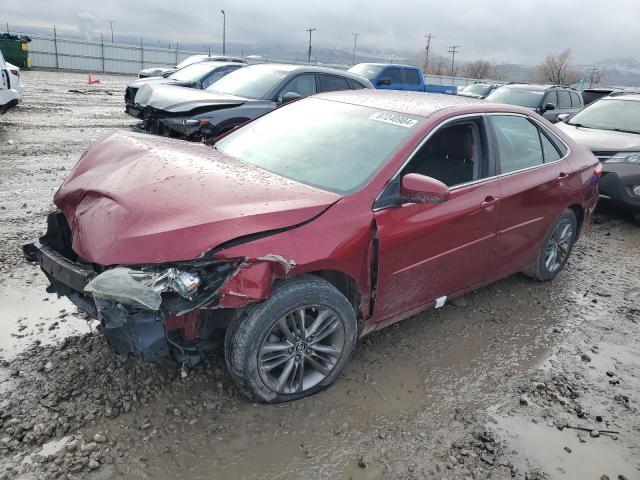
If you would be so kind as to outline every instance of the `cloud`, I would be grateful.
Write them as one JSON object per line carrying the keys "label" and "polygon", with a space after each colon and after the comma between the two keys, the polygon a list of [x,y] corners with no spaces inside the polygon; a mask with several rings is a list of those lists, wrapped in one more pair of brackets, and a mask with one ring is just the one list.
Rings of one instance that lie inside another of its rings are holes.
{"label": "cloud", "polygon": [[227,14],[227,41],[256,44],[280,42],[305,48],[308,37],[304,29],[315,26],[314,45],[350,47],[353,41],[352,32],[360,33],[359,48],[414,53],[424,49],[424,33],[433,33],[432,50],[445,55],[451,44],[461,45],[458,58],[462,61],[483,58],[504,62],[537,64],[549,53],[556,53],[570,47],[577,62],[588,63],[612,57],[635,56],[640,39],[637,20],[640,16],[640,3],[636,0],[616,0],[614,5],[603,6],[602,0],[451,0],[403,0],[392,2],[353,0],[270,0],[216,0],[206,2],[191,0],[163,3],[152,0],[99,0],[27,0],[3,5],[4,17],[11,23],[72,25],[76,18],[80,20],[80,30],[89,34],[108,31],[108,20],[112,18],[117,33],[144,37],[156,40],[220,43],[222,35],[222,8]]}

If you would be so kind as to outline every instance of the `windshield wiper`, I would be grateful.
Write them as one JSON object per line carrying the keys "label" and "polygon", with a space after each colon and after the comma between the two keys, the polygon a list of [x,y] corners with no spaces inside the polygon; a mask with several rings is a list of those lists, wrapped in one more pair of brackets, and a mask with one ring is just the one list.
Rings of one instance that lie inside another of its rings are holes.
{"label": "windshield wiper", "polygon": [[578,127],[583,128],[587,128],[591,129],[596,127],[593,127],[581,124],[582,123],[577,123],[565,122],[569,125]]}

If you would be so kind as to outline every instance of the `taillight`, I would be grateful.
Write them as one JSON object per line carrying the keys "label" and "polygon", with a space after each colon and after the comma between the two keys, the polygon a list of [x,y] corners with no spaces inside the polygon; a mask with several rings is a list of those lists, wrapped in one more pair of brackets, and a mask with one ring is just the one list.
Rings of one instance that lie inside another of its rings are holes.
{"label": "taillight", "polygon": [[602,177],[603,175],[603,168],[601,163],[598,163],[594,168],[594,175],[597,177]]}
{"label": "taillight", "polygon": [[20,75],[19,70],[15,69],[10,69],[10,71],[14,76],[18,76]]}

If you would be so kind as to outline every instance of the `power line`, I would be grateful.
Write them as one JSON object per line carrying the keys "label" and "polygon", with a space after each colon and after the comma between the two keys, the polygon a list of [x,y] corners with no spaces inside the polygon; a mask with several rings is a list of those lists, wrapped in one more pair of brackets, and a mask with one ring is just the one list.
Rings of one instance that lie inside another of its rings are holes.
{"label": "power line", "polygon": [[310,64],[311,60],[311,56],[312,48],[311,46],[312,32],[317,30],[317,28],[310,28],[305,31],[309,32],[309,37],[308,56],[308,61]]}
{"label": "power line", "polygon": [[460,45],[452,45],[448,51],[448,52],[452,54],[451,69],[451,76],[454,76],[454,72],[455,56],[457,52],[457,49],[460,48]]}
{"label": "power line", "polygon": [[355,65],[356,48],[357,44],[357,37],[361,34],[354,32],[353,34],[354,38],[353,55],[352,60],[352,64]]}

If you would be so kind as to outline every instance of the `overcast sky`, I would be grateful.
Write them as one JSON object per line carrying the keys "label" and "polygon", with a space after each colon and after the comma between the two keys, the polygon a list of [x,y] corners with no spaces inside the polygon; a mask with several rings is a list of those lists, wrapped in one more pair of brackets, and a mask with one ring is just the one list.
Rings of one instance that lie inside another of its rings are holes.
{"label": "overcast sky", "polygon": [[470,0],[209,0],[205,1],[183,0],[3,0],[0,9],[0,23],[47,27],[55,23],[61,27],[98,33],[109,31],[108,20],[113,20],[116,33],[163,39],[167,41],[221,42],[222,20],[220,9],[224,8],[227,14],[227,41],[247,43],[274,42],[299,43],[303,49],[308,39],[306,28],[315,27],[314,44],[352,48],[353,40],[352,32],[360,32],[359,44],[368,48],[393,49],[405,52],[416,52],[424,48],[424,33],[433,33],[432,51],[446,55],[450,44],[460,45],[459,59],[463,61],[484,58],[502,62],[537,64],[549,53],[557,53],[569,47],[576,63],[590,63],[615,57],[640,57],[640,0]]}

